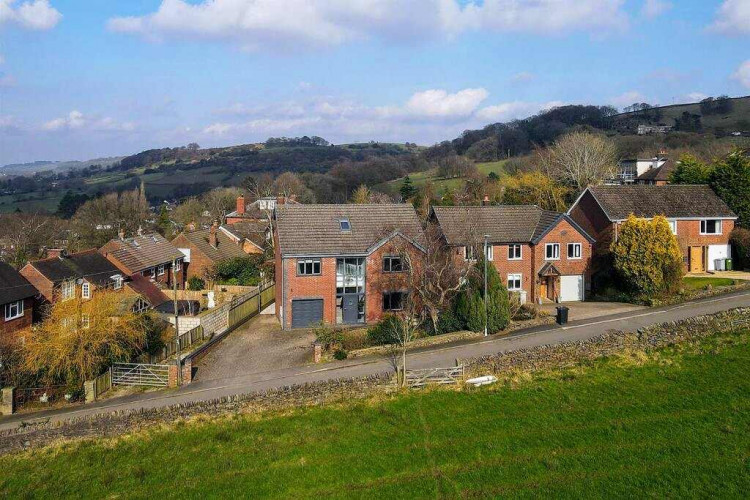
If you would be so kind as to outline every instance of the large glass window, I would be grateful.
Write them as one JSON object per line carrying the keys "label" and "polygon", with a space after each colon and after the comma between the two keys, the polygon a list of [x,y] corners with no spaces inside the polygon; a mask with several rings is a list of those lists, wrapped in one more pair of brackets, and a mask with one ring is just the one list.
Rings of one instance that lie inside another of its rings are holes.
{"label": "large glass window", "polygon": [[321,275],[321,259],[297,259],[297,271],[298,275],[304,276],[309,275]]}
{"label": "large glass window", "polygon": [[337,294],[343,294],[364,293],[365,279],[365,258],[346,258],[344,259],[337,259],[336,270],[336,278]]}

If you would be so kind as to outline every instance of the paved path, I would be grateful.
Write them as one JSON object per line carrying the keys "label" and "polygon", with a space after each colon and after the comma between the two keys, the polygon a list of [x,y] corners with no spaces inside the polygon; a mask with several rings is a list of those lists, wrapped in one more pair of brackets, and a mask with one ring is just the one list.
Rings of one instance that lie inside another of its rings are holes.
{"label": "paved path", "polygon": [[[202,381],[174,390],[134,395],[100,402],[90,405],[62,410],[56,410],[30,415],[17,415],[0,418],[0,430],[17,427],[23,420],[30,422],[49,419],[53,422],[70,418],[122,410],[155,408],[173,404],[205,400],[231,395],[256,392],[291,385],[332,379],[358,377],[391,371],[393,367],[389,359],[380,357],[331,363],[327,365],[312,365],[248,374],[237,377]],[[505,337],[491,337],[422,349],[410,353],[408,362],[411,368],[451,366],[456,358],[467,358],[574,340],[584,340],[612,329],[631,331],[650,325],[667,321],[675,321],[695,316],[714,313],[733,308],[750,306],[750,292],[744,291],[733,294],[693,301],[674,306],[630,312],[571,323],[563,327],[542,327],[519,331]]]}

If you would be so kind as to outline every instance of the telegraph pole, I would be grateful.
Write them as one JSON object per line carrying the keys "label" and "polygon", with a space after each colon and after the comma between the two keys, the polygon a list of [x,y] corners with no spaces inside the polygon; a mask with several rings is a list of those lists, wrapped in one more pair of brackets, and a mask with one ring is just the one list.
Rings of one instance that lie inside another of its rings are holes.
{"label": "telegraph pole", "polygon": [[488,336],[488,318],[487,314],[488,310],[487,303],[488,298],[487,295],[487,276],[488,254],[488,241],[489,235],[484,235],[484,314],[485,318],[484,333],[484,337]]}

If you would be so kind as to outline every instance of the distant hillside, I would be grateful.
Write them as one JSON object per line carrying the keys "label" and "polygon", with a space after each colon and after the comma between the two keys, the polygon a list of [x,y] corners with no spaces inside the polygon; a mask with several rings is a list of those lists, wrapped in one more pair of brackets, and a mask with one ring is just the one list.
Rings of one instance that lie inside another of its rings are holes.
{"label": "distant hillside", "polygon": [[76,169],[86,168],[92,165],[99,165],[103,167],[107,167],[120,161],[123,157],[105,157],[82,161],[37,161],[28,163],[14,164],[10,164],[0,167],[0,174],[13,175],[32,175],[38,172],[51,171],[64,171]]}
{"label": "distant hillside", "polygon": [[654,125],[665,125],[673,127],[675,131],[709,133],[720,137],[737,132],[742,132],[750,134],[750,96],[731,98],[709,98],[701,102],[653,107],[619,114],[613,117],[613,128],[621,133],[636,133],[639,124]]}

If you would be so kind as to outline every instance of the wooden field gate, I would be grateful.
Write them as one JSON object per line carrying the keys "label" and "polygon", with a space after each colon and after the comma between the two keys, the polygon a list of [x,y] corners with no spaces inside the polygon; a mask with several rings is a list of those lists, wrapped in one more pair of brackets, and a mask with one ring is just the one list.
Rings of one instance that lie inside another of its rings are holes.
{"label": "wooden field gate", "polygon": [[169,365],[163,364],[127,363],[114,363],[112,367],[111,381],[113,386],[136,386],[165,387],[168,385],[169,377]]}

